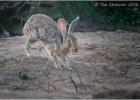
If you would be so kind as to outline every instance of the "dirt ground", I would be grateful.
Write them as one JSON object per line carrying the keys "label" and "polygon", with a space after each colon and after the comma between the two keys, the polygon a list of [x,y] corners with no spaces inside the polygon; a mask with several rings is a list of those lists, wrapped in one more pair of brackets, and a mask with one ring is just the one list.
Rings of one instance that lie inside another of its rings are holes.
{"label": "dirt ground", "polygon": [[[140,89],[139,91],[140,85],[140,33],[125,32],[121,31],[111,32],[98,31],[96,32],[87,32],[83,33],[77,32],[73,34],[78,38],[79,48],[79,53],[71,53],[68,55],[70,59],[70,65],[74,70],[72,71],[65,69],[62,70],[54,68],[53,64],[50,60],[41,57],[38,51],[36,50],[37,44],[33,44],[33,49],[30,50],[31,56],[29,59],[25,54],[24,48],[25,40],[24,36],[17,37],[3,38],[0,39],[0,99],[4,98],[8,99],[10,98],[17,99],[21,99],[25,98],[32,99],[38,98],[41,99],[45,98],[66,99],[70,98],[75,99],[83,98],[81,99],[110,98],[130,98],[128,99],[140,98]],[[26,71],[27,79],[23,79],[19,77],[21,71]]]}

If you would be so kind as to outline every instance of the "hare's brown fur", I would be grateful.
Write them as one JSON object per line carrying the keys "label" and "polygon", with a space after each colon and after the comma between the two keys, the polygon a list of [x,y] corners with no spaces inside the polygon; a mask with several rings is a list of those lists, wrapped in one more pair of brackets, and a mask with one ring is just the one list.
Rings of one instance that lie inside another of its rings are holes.
{"label": "hare's brown fur", "polygon": [[[46,15],[40,14],[35,14],[30,17],[25,24],[23,30],[23,32],[26,38],[26,48],[25,46],[26,53],[29,58],[29,51],[28,51],[32,43],[39,41],[41,45],[41,47],[45,49],[49,56],[53,61],[56,67],[57,67],[61,68],[62,66],[59,61],[58,62],[58,58],[61,58],[63,62],[64,63],[62,64],[67,63],[66,58],[65,58],[70,51],[71,46],[72,48],[72,43],[77,50],[78,48],[77,40],[74,36],[70,36],[75,39],[71,40],[73,39],[69,40],[69,38],[66,43],[63,43],[63,39],[62,34],[59,30],[57,24],[53,19]],[[67,67],[70,68],[68,64],[66,64]],[[64,65],[63,65],[64,68],[66,66]]]}

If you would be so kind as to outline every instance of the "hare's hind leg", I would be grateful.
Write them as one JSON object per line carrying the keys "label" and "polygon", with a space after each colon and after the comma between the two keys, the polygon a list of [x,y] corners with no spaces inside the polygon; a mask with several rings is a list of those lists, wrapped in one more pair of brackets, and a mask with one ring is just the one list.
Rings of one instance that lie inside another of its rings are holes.
{"label": "hare's hind leg", "polygon": [[48,52],[45,51],[47,50],[45,50],[41,41],[39,41],[40,47],[38,50],[40,53],[41,51],[41,57],[44,58],[50,58],[48,56]]}
{"label": "hare's hind leg", "polygon": [[27,40],[25,46],[25,50],[27,57],[30,57],[29,50],[30,46],[31,48],[31,42],[30,44],[29,40]]}
{"label": "hare's hind leg", "polygon": [[30,39],[30,38],[26,40],[25,49],[25,50],[27,57],[30,57],[29,48],[32,46],[30,45],[34,43],[38,40],[32,39]]}

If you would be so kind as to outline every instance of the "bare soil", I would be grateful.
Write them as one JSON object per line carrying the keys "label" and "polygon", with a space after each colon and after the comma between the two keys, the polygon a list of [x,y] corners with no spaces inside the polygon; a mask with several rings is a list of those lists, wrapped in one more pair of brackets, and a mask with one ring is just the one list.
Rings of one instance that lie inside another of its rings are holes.
{"label": "bare soil", "polygon": [[[36,49],[38,44],[37,43],[32,46],[33,49],[30,50],[31,56],[29,59],[25,54],[24,48],[25,44],[25,40],[24,36],[17,37],[3,38],[0,39],[0,99],[4,98],[8,99],[10,98],[17,99],[21,99],[26,98],[31,99],[40,98],[38,99],[46,98],[69,99],[67,98],[76,99],[83,98],[87,99],[104,98],[130,98],[128,99],[140,98],[140,89],[139,91],[140,85],[140,33],[124,32],[125,31],[109,32],[99,31],[95,32],[87,32],[83,33],[77,32],[73,34],[78,38],[79,46],[79,53],[71,53],[68,55],[70,59],[70,65],[74,70],[72,71],[65,69],[62,70],[54,68],[53,63],[49,60],[40,56],[40,53]],[[28,77],[26,80],[19,77],[19,73],[25,70]]]}

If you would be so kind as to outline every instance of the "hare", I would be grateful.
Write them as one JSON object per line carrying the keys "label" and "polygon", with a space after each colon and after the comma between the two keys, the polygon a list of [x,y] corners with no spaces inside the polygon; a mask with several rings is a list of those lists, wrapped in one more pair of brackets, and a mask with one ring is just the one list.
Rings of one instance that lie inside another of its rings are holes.
{"label": "hare", "polygon": [[[78,44],[77,40],[72,34],[76,25],[79,20],[79,17],[73,20],[69,26],[68,31],[67,30],[66,25],[66,21],[63,19],[58,19],[58,24],[50,17],[46,15],[40,14],[37,14],[33,15],[28,19],[23,28],[23,32],[26,38],[26,44],[25,48],[26,54],[30,58],[29,49],[33,43],[38,42],[41,44],[41,49],[44,49],[47,53],[48,54],[50,59],[53,60],[54,64],[56,68],[60,68],[65,67],[69,69],[72,69],[69,65],[67,60],[66,57],[70,51],[70,49],[73,47],[77,53],[78,49]],[[60,64],[59,59],[59,57],[62,63],[63,64]]]}

